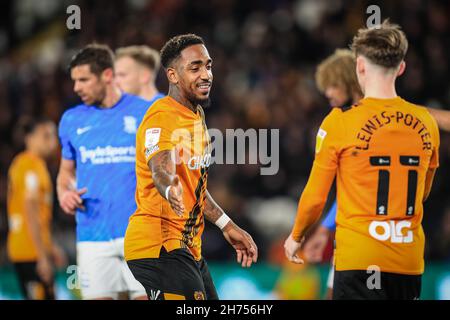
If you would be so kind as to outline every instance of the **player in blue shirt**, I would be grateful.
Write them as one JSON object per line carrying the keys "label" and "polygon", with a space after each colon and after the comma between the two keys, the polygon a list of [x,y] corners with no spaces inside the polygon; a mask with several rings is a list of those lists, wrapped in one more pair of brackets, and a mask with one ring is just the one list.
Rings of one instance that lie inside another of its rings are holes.
{"label": "player in blue shirt", "polygon": [[59,135],[62,148],[62,158],[57,181],[58,198],[62,209],[67,213],[76,215],[77,229],[77,262],[83,299],[117,299],[120,292],[128,292],[131,299],[146,298],[145,290],[134,278],[123,259],[123,240],[129,217],[136,210],[135,197],[135,134],[141,120],[153,101],[147,101],[135,96],[123,93],[115,83],[113,66],[114,58],[112,51],[105,45],[88,45],[74,56],[69,66],[75,90],[84,103],[68,110],[63,114],[59,126]]}
{"label": "player in blue shirt", "polygon": [[140,45],[138,46],[131,46],[118,48],[115,52],[115,61],[114,65],[115,73],[115,79],[120,89],[127,93],[138,96],[145,100],[154,101],[164,96],[156,89],[155,80],[160,67],[160,61],[159,52],[145,45]]}

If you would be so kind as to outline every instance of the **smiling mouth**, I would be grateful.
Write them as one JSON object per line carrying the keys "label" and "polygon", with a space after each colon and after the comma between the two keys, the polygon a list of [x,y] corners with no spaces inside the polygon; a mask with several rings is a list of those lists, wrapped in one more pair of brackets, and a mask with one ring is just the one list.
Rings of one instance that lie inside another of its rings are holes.
{"label": "smiling mouth", "polygon": [[204,83],[197,85],[197,89],[198,88],[202,90],[209,90],[211,87],[211,83]]}

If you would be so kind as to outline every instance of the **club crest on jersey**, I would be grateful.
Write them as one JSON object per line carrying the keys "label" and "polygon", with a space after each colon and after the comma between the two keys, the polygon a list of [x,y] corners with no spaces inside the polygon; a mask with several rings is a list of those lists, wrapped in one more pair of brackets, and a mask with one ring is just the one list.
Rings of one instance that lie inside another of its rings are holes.
{"label": "club crest on jersey", "polygon": [[319,153],[322,147],[323,143],[324,140],[327,134],[328,133],[324,130],[320,128],[317,134],[316,141],[315,153]]}
{"label": "club crest on jersey", "polygon": [[135,134],[137,130],[137,120],[135,117],[131,116],[125,116],[123,117],[124,127],[124,131],[127,133],[131,134]]}
{"label": "club crest on jersey", "polygon": [[194,294],[194,299],[197,300],[205,300],[205,299],[204,295],[202,291],[195,291]]}
{"label": "club crest on jersey", "polygon": [[145,148],[150,148],[158,144],[160,137],[161,132],[161,128],[150,128],[145,131]]}

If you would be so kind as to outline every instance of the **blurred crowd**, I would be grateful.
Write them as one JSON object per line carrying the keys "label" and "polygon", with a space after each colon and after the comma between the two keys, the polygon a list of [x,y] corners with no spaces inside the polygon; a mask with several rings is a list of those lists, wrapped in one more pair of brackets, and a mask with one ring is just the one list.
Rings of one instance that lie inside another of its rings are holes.
{"label": "blurred crowd", "polygon": [[[1,14],[0,51],[0,265],[6,263],[5,243],[7,230],[6,205],[7,171],[12,158],[22,147],[22,136],[18,128],[22,118],[44,114],[57,123],[65,110],[79,102],[72,90],[72,83],[66,69],[70,57],[83,46],[94,41],[107,44],[113,48],[144,43],[158,50],[173,35],[192,32],[204,37],[213,60],[214,80],[210,107],[206,112],[208,127],[223,130],[230,128],[280,129],[280,167],[277,175],[261,176],[259,165],[215,165],[210,169],[209,190],[226,212],[253,235],[260,249],[262,258],[274,262],[279,261],[280,239],[284,239],[291,227],[298,199],[307,180],[314,153],[314,142],[317,129],[329,109],[327,101],[317,90],[314,80],[315,66],[337,48],[348,47],[354,33],[366,24],[368,5],[379,4],[381,16],[401,25],[409,39],[410,47],[407,56],[407,72],[398,80],[398,93],[406,99],[419,104],[446,109],[450,108],[450,4],[446,1],[406,0],[398,1],[320,0],[221,0],[199,1],[176,0],[64,1],[48,0],[42,1],[10,0]],[[426,259],[450,261],[450,200],[450,135],[441,133],[441,163],[430,198],[426,204],[423,224],[428,237]],[[207,226],[204,237],[204,255],[209,259],[230,259],[234,254],[215,227]],[[54,227],[56,237],[74,259],[74,218],[64,215],[55,202]],[[76,3],[81,9],[81,30],[68,30],[66,26],[66,7]],[[165,92],[168,84],[161,70],[156,83],[160,91]],[[59,153],[48,164],[54,179],[59,163]]]}

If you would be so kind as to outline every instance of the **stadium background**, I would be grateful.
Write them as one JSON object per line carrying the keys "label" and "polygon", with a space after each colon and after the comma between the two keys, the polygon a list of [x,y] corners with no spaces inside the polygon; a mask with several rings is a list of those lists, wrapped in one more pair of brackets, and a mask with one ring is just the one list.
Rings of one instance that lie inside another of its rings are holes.
{"label": "stadium background", "polygon": [[[411,44],[407,57],[407,73],[398,80],[398,91],[401,96],[416,103],[446,109],[450,108],[450,3],[444,1],[406,0],[402,1],[276,0],[221,0],[199,1],[171,0],[70,1],[48,0],[11,0],[2,2],[0,20],[0,299],[19,299],[16,280],[6,255],[5,245],[7,231],[6,200],[7,171],[12,158],[22,147],[22,137],[16,126],[24,116],[47,115],[57,123],[64,110],[77,103],[66,68],[68,60],[79,48],[93,41],[106,43],[113,48],[135,44],[147,44],[159,50],[168,38],[179,33],[193,32],[203,36],[214,62],[214,79],[211,108],[206,111],[208,127],[223,130],[227,128],[267,128],[280,129],[280,170],[275,176],[260,176],[258,165],[216,165],[210,170],[209,190],[228,214],[252,234],[259,247],[261,260],[251,270],[241,270],[234,262],[234,253],[214,226],[208,225],[204,234],[204,255],[209,261],[221,298],[319,298],[323,295],[328,265],[295,267],[285,262],[282,244],[291,227],[298,199],[305,184],[311,167],[316,129],[329,110],[326,99],[319,94],[314,83],[315,66],[336,48],[347,47],[354,32],[365,24],[367,5],[380,5],[382,19],[389,17],[402,26]],[[431,195],[425,207],[424,227],[427,237],[423,299],[450,299],[450,135],[441,132],[441,163]],[[75,264],[74,219],[63,214],[55,202],[53,234],[69,255],[70,263]],[[67,30],[66,25],[66,7],[76,3],[81,9],[81,30]],[[58,294],[60,298],[77,298],[77,292],[69,292],[66,286],[67,272],[60,270],[58,276]],[[56,177],[60,155],[56,154],[48,165],[52,175]],[[167,86],[165,76],[160,72],[157,83],[159,90],[165,93]],[[331,244],[325,254],[330,257]]]}

